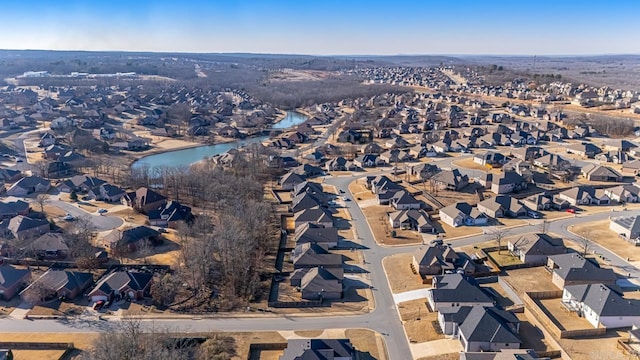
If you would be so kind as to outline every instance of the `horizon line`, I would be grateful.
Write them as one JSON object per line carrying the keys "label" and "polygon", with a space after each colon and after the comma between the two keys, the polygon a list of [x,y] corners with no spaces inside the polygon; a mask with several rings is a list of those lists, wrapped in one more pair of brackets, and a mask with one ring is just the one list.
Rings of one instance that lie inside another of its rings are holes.
{"label": "horizon line", "polygon": [[610,56],[640,56],[640,53],[587,53],[565,54],[519,54],[497,53],[481,53],[467,54],[445,53],[422,53],[408,54],[404,53],[388,54],[321,54],[299,53],[280,53],[258,52],[208,52],[186,51],[164,51],[142,50],[96,50],[74,49],[0,49],[0,51],[15,52],[23,51],[26,52],[32,51],[53,52],[76,52],[99,53],[138,53],[161,54],[180,54],[203,55],[267,55],[290,56],[329,57],[418,57],[425,56],[436,57],[440,56],[447,57],[471,57],[475,56],[488,57],[587,57]]}

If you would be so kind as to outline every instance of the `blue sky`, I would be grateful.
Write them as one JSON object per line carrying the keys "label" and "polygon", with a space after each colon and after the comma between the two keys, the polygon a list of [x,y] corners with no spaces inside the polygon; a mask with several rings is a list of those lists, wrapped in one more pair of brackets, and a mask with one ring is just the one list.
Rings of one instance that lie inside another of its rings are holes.
{"label": "blue sky", "polygon": [[549,55],[600,54],[640,54],[640,0],[589,1],[536,0],[532,1],[475,0],[445,1],[421,0],[417,1],[305,0],[208,1],[124,0],[103,1],[85,0],[0,0],[0,49],[112,50],[197,52],[236,52],[318,54],[528,54]]}

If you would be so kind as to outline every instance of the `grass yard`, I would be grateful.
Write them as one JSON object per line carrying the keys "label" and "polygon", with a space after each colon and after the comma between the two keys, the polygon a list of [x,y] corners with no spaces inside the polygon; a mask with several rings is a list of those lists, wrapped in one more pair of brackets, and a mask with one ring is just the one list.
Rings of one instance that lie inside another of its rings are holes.
{"label": "grass yard", "polygon": [[513,265],[518,265],[523,263],[519,258],[514,256],[507,250],[503,250],[501,251],[497,251],[489,252],[488,255],[501,267]]}
{"label": "grass yard", "polygon": [[437,322],[437,312],[429,312],[426,303],[426,299],[415,300],[399,303],[398,308],[407,336],[410,342],[420,343],[445,338],[441,331]]}
{"label": "grass yard", "polygon": [[534,300],[556,325],[562,330],[592,329],[594,327],[584,318],[579,316],[574,312],[568,311],[561,303],[561,298],[551,298],[549,299],[538,299]]}
{"label": "grass yard", "polygon": [[[69,343],[73,343],[75,348],[81,351],[85,351],[91,349],[93,346],[93,342],[98,338],[99,334],[94,332],[78,333],[40,333],[36,332],[30,333],[24,333],[0,332],[0,342],[19,342],[30,341],[34,342]],[[32,357],[30,358],[22,358],[25,359],[41,359],[41,357]],[[20,358],[16,357],[14,358],[17,360]]]}
{"label": "grass yard", "polygon": [[[394,211],[393,208],[385,206],[376,205],[363,208],[362,210],[373,232],[374,238],[379,244],[392,245],[398,245],[421,244],[423,241],[421,234],[416,231],[411,230],[395,229],[392,228],[389,220],[388,213]],[[396,236],[392,238],[391,233],[394,229],[396,232]]]}
{"label": "grass yard", "polygon": [[363,360],[387,360],[385,346],[383,341],[381,335],[371,330],[363,329],[346,329],[344,332],[344,337],[349,338],[356,349],[361,352],[370,354],[370,357],[363,356]]}
{"label": "grass yard", "polygon": [[349,186],[349,190],[352,194],[355,200],[360,201],[376,199],[376,195],[366,188],[362,183],[364,180],[353,181]]}
{"label": "grass yard", "polygon": [[445,242],[448,239],[454,239],[460,237],[468,236],[479,235],[483,233],[483,227],[469,226],[452,227],[439,220],[433,220],[436,228],[440,227],[444,231],[445,237]]}
{"label": "grass yard", "polygon": [[603,220],[571,226],[569,230],[580,236],[586,234],[591,241],[604,247],[623,258],[629,258],[629,261],[635,266],[640,266],[640,246],[635,246],[625,240],[613,231],[609,229],[609,220]]}
{"label": "grass yard", "polygon": [[410,266],[413,260],[413,255],[410,253],[391,255],[383,259],[383,265],[392,293],[399,293],[429,287],[422,283],[422,279],[418,274],[414,274],[411,269]]}

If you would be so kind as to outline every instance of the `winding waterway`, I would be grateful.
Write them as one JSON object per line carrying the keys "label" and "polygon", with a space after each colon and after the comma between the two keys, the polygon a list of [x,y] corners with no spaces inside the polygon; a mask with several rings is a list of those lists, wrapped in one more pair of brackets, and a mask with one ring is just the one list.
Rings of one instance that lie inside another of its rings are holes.
{"label": "winding waterway", "polygon": [[[213,145],[205,145],[186,149],[170,151],[148,156],[140,159],[136,161],[132,164],[132,168],[146,168],[151,169],[161,167],[173,167],[188,166],[209,157],[223,153],[231,149],[240,147],[254,143],[259,143],[269,138],[264,135]],[[286,117],[272,126],[271,129],[286,129],[301,124],[309,118],[306,115],[292,111],[288,111]]]}

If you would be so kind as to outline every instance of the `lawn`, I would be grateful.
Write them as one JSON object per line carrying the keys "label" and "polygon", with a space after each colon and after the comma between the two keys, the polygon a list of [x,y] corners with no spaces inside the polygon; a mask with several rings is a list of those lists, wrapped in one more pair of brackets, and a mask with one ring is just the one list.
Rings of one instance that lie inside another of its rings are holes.
{"label": "lawn", "polygon": [[501,267],[513,265],[519,265],[523,263],[519,258],[514,256],[507,250],[503,250],[501,251],[494,251],[486,253],[497,263],[497,265]]}
{"label": "lawn", "polygon": [[358,180],[353,182],[349,186],[349,190],[355,198],[354,200],[368,200],[377,198],[374,194],[363,185],[364,180]]}
{"label": "lawn", "polygon": [[599,244],[623,258],[629,258],[629,261],[635,266],[640,266],[640,246],[634,246],[609,229],[609,220],[602,220],[572,226],[568,229],[579,236],[586,235],[593,242]]}
{"label": "lawn", "polygon": [[422,283],[421,277],[417,274],[413,273],[410,266],[413,260],[413,255],[410,253],[391,255],[383,259],[383,265],[391,289],[393,293],[399,293],[429,287]]}
{"label": "lawn", "polygon": [[[395,211],[392,207],[376,205],[374,206],[370,206],[362,209],[363,214],[365,215],[373,233],[375,239],[379,244],[392,245],[398,245],[421,244],[423,240],[422,236],[416,231],[411,230],[395,229],[392,228],[389,220],[388,213]],[[393,229],[395,231],[396,237],[391,237]]]}
{"label": "lawn", "polygon": [[426,303],[426,299],[415,300],[399,303],[398,308],[405,331],[410,342],[420,343],[444,338],[437,321],[438,312],[429,312]]}

